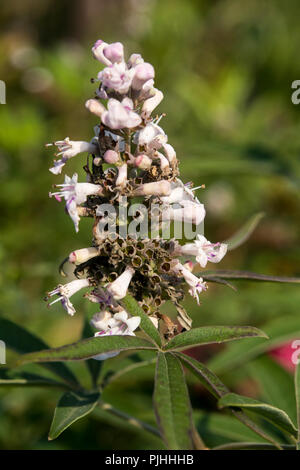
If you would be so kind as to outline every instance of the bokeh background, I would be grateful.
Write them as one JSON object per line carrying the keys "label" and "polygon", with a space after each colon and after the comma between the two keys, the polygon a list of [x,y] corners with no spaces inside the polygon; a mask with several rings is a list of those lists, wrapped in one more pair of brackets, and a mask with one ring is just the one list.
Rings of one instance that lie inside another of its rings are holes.
{"label": "bokeh background", "polygon": [[[263,211],[266,215],[248,242],[227,256],[218,268],[251,270],[267,274],[291,276],[299,275],[300,248],[299,243],[300,107],[291,103],[291,83],[300,77],[299,46],[299,1],[259,0],[158,0],[43,0],[11,0],[0,4],[0,77],[7,85],[7,105],[0,105],[0,313],[41,336],[52,347],[79,339],[86,305],[79,294],[75,300],[78,314],[72,319],[57,304],[48,310],[43,300],[45,293],[61,281],[56,266],[70,251],[90,244],[90,220],[82,220],[79,235],[75,234],[73,224],[56,201],[48,199],[48,191],[57,180],[48,170],[54,153],[43,144],[68,136],[75,140],[89,140],[93,135],[94,118],[85,110],[84,103],[93,93],[95,87],[89,80],[99,72],[99,65],[92,57],[90,49],[96,39],[101,38],[108,42],[123,41],[128,54],[138,52],[156,68],[156,86],[164,92],[165,98],[158,110],[167,114],[161,123],[181,162],[181,175],[184,180],[207,185],[197,195],[207,206],[206,237],[213,241],[225,240],[255,213]],[[159,448],[159,440],[99,412],[76,424],[54,442],[47,442],[47,434],[59,392],[32,388],[6,388],[0,390],[0,449],[116,449]],[[276,317],[299,316],[300,292],[296,285],[239,282],[237,292],[222,286],[212,285],[199,307],[192,300],[185,303],[196,324],[245,324],[260,326]],[[151,402],[153,369],[149,368],[120,379],[106,391],[106,400],[123,410],[152,422]],[[246,367],[226,377],[235,390],[256,396],[260,394]],[[215,408],[202,389],[191,382],[192,399],[200,414]],[[84,161],[79,156],[68,163],[68,172],[80,172]],[[70,364],[86,380],[83,364]],[[110,361],[118,368],[123,360],[119,357]]]}

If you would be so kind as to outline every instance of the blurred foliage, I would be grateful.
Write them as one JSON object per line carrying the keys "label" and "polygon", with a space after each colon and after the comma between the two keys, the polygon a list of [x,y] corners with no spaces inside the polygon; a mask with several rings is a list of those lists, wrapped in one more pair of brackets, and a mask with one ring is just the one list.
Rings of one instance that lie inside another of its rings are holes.
{"label": "blurred foliage", "polygon": [[[111,0],[38,1],[34,0],[11,0],[1,6],[0,77],[7,85],[7,105],[0,105],[0,225],[0,302],[1,314],[29,328],[53,347],[79,339],[85,302],[77,295],[78,315],[69,319],[57,304],[49,311],[42,300],[44,293],[61,281],[56,268],[66,254],[89,243],[89,220],[82,220],[79,234],[75,235],[72,223],[58,204],[46,196],[51,186],[56,180],[48,170],[52,157],[51,151],[44,148],[46,142],[69,136],[78,141],[92,138],[95,121],[84,108],[84,101],[93,95],[94,87],[88,80],[97,74],[99,67],[90,54],[90,46],[100,37],[108,42],[124,41],[127,53],[138,52],[156,67],[156,83],[166,96],[159,110],[168,114],[161,123],[180,157],[182,179],[206,184],[206,190],[198,190],[198,197],[207,206],[206,231],[208,239],[215,241],[227,239],[254,213],[263,211],[266,215],[249,241],[235,251],[228,254],[222,264],[221,269],[247,269],[267,274],[293,276],[299,274],[299,190],[300,160],[299,108],[291,103],[291,82],[300,78],[300,64],[297,60],[300,31],[298,26],[299,2],[295,0],[283,3],[278,0],[184,0]],[[109,418],[100,411],[88,419],[77,423],[56,441],[48,443],[46,438],[58,393],[53,391],[11,388],[0,391],[0,449],[65,449],[88,448],[118,449],[159,448],[157,439],[134,429],[123,429],[118,418]],[[247,324],[258,326],[274,318],[299,314],[300,292],[296,285],[237,283],[238,293],[226,287],[210,285],[209,293],[203,295],[200,308],[189,298],[186,303],[196,326],[204,324]],[[154,420],[151,409],[152,375],[136,372],[110,387],[106,400],[142,419]],[[260,390],[250,380],[248,370],[236,370],[229,379],[237,389],[259,397]],[[193,401],[204,412],[217,407],[191,382]],[[68,172],[79,172],[84,162],[80,156],[68,163]],[[72,365],[73,369],[83,370],[82,365]],[[121,356],[110,362],[121,363]],[[215,352],[207,350],[208,357]]]}

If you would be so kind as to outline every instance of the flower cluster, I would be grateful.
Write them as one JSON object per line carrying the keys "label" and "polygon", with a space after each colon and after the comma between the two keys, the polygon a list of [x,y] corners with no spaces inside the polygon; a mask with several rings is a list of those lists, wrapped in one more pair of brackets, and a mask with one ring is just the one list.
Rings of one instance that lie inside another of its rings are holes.
{"label": "flower cluster", "polygon": [[[69,137],[49,144],[58,147],[57,159],[49,170],[59,176],[68,160],[84,152],[89,155],[88,164],[83,167],[86,173],[86,182],[78,182],[78,175],[66,176],[63,183],[55,185],[56,191],[48,193],[59,201],[65,200],[66,210],[78,231],[81,216],[93,218],[92,239],[91,246],[71,252],[65,261],[74,265],[75,280],[59,286],[49,293],[48,297],[58,296],[50,304],[60,301],[65,310],[72,316],[76,311],[69,298],[81,289],[87,289],[85,297],[99,305],[99,312],[94,315],[91,323],[98,331],[95,335],[100,338],[107,335],[133,335],[141,320],[137,317],[130,318],[120,305],[120,300],[129,293],[134,296],[153,323],[167,337],[179,330],[178,326],[160,312],[159,307],[170,299],[177,310],[177,320],[183,329],[191,328],[191,321],[181,304],[185,294],[185,285],[188,285],[189,293],[199,302],[199,295],[208,288],[203,279],[192,272],[196,266],[203,269],[208,262],[218,263],[226,253],[227,247],[224,243],[212,243],[199,233],[194,241],[182,245],[174,238],[152,237],[148,234],[140,237],[133,233],[122,235],[122,229],[132,221],[136,227],[144,220],[154,218],[153,204],[156,209],[156,227],[158,231],[181,222],[198,228],[205,218],[205,208],[195,195],[195,189],[191,183],[185,184],[180,180],[176,153],[159,123],[163,115],[152,116],[153,111],[163,99],[163,93],[154,86],[155,69],[138,54],[133,54],[125,61],[123,45],[118,42],[110,45],[99,39],[92,48],[93,57],[105,66],[94,81],[99,84],[94,96],[86,102],[86,108],[99,119],[90,142],[69,140]],[[104,209],[109,205],[118,210],[118,216],[114,222],[114,231],[109,223],[109,212]],[[146,210],[132,211],[133,206],[138,203]],[[94,359],[105,359],[108,355],[100,355]],[[120,214],[126,208],[125,217]]]}

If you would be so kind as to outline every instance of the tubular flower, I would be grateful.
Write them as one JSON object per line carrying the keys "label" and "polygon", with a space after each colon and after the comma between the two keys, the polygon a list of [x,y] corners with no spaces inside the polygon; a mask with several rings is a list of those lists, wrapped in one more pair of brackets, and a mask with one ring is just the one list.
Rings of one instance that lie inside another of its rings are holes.
{"label": "tubular flower", "polygon": [[87,279],[81,279],[75,280],[67,284],[63,285],[59,285],[52,291],[48,293],[48,297],[51,297],[57,294],[58,298],[49,303],[49,307],[50,306],[59,301],[60,301],[63,307],[69,315],[73,316],[76,311],[73,305],[70,301],[70,297],[80,290],[85,287],[89,287],[90,283]]}
{"label": "tubular flower", "polygon": [[63,167],[68,160],[69,159],[83,152],[93,153],[97,153],[97,148],[95,144],[83,141],[71,141],[68,136],[65,139],[60,141],[56,141],[52,143],[46,144],[47,147],[51,146],[56,145],[59,151],[55,156],[61,156],[62,158],[54,162],[54,166],[49,169],[52,173],[57,175],[61,173]]}
{"label": "tubular flower", "polygon": [[190,287],[189,291],[190,295],[194,297],[197,301],[198,305],[199,303],[199,294],[207,289],[207,284],[202,280],[204,279],[196,277],[188,268],[184,267],[181,263],[177,263],[173,269],[174,272],[184,277],[184,278],[186,282]]}
{"label": "tubular flower", "polygon": [[125,270],[115,281],[111,283],[107,286],[107,290],[113,295],[114,299],[118,300],[121,299],[126,296],[128,288],[135,271],[131,266],[127,266]]}
{"label": "tubular flower", "polygon": [[[129,318],[127,312],[123,311],[116,313],[108,319],[107,315],[107,320],[103,319],[101,323],[104,327],[103,329],[95,333],[95,337],[111,336],[116,335],[120,336],[124,335],[135,336],[134,332],[139,326],[141,318],[137,316]],[[104,353],[94,356],[93,359],[100,360],[104,360],[109,358],[114,357],[121,352],[117,350],[109,353]],[[96,319],[93,326],[99,323]]]}
{"label": "tubular flower", "polygon": [[192,243],[187,244],[180,247],[179,250],[181,255],[188,256],[192,255],[196,257],[196,261],[200,264],[201,267],[205,268],[208,262],[218,263],[222,260],[225,255],[227,251],[227,245],[223,243],[215,243],[213,244],[206,239],[203,235],[197,235],[197,239]]}
{"label": "tubular flower", "polygon": [[61,188],[58,192],[49,193],[49,197],[53,196],[60,202],[63,197],[66,202],[66,209],[70,216],[73,221],[75,228],[77,233],[79,229],[78,226],[80,218],[77,211],[77,206],[85,202],[88,196],[98,194],[102,194],[102,188],[98,185],[93,184],[89,183],[78,183],[78,175],[74,174],[72,178],[65,176],[65,182],[61,184],[55,186]]}
{"label": "tubular flower", "polygon": [[94,257],[98,256],[98,249],[94,247],[90,247],[88,248],[84,248],[71,252],[68,258],[69,263],[79,264],[83,263]]}

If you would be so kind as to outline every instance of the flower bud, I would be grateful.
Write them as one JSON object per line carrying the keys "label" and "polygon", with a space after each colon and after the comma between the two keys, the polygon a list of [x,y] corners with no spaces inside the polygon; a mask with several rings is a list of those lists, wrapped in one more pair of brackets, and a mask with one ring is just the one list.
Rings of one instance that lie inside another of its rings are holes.
{"label": "flower bud", "polygon": [[69,257],[69,261],[70,263],[81,264],[98,255],[98,249],[94,247],[88,247],[90,248],[85,248],[77,250],[74,251],[70,253]]}
{"label": "flower bud", "polygon": [[176,153],[174,149],[171,145],[167,143],[163,143],[162,146],[165,152],[165,154],[167,158],[170,163],[175,162],[176,158]]}
{"label": "flower bud", "polygon": [[148,169],[150,168],[152,164],[152,160],[145,154],[141,154],[137,156],[135,160],[135,166],[141,169]]}
{"label": "flower bud", "polygon": [[156,150],[154,157],[159,159],[160,161],[160,165],[162,170],[168,168],[169,166],[169,162],[167,158],[161,153],[157,151]]}
{"label": "flower bud", "polygon": [[119,160],[119,155],[116,151],[112,150],[108,150],[104,153],[103,157],[104,161],[109,164],[114,164],[118,162]]}
{"label": "flower bud", "polygon": [[118,176],[116,182],[116,186],[123,187],[126,185],[127,181],[127,165],[126,163],[122,165],[119,168]]}
{"label": "flower bud", "polygon": [[137,54],[135,53],[131,55],[128,61],[128,67],[131,68],[131,67],[135,67],[140,64],[144,62],[144,60],[140,54]]}
{"label": "flower bud", "polygon": [[148,63],[139,63],[135,68],[135,73],[132,82],[132,88],[138,90],[139,90],[143,87],[144,83],[151,79],[153,79],[155,74],[154,69],[152,65]]}
{"label": "flower bud", "polygon": [[123,60],[124,56],[124,51],[123,44],[119,42],[117,42],[106,46],[103,51],[104,55],[111,63],[120,62]]}
{"label": "flower bud", "polygon": [[171,192],[171,184],[166,180],[162,180],[157,182],[147,183],[141,185],[133,191],[133,195],[136,196],[168,196]]}
{"label": "flower bud", "polygon": [[147,99],[144,103],[142,107],[142,114],[141,114],[144,119],[150,116],[153,110],[159,105],[163,98],[163,94],[160,90],[156,89],[154,89],[155,91],[155,95]]}
{"label": "flower bud", "polygon": [[109,45],[103,41],[99,39],[100,40],[97,40],[92,48],[92,51],[94,58],[98,60],[106,66],[111,65],[111,61],[107,58],[106,58],[104,54],[104,49]]}
{"label": "flower bud", "polygon": [[104,106],[104,105],[97,100],[95,99],[90,99],[86,101],[85,106],[89,111],[99,117],[103,116],[102,115],[106,110]]}

